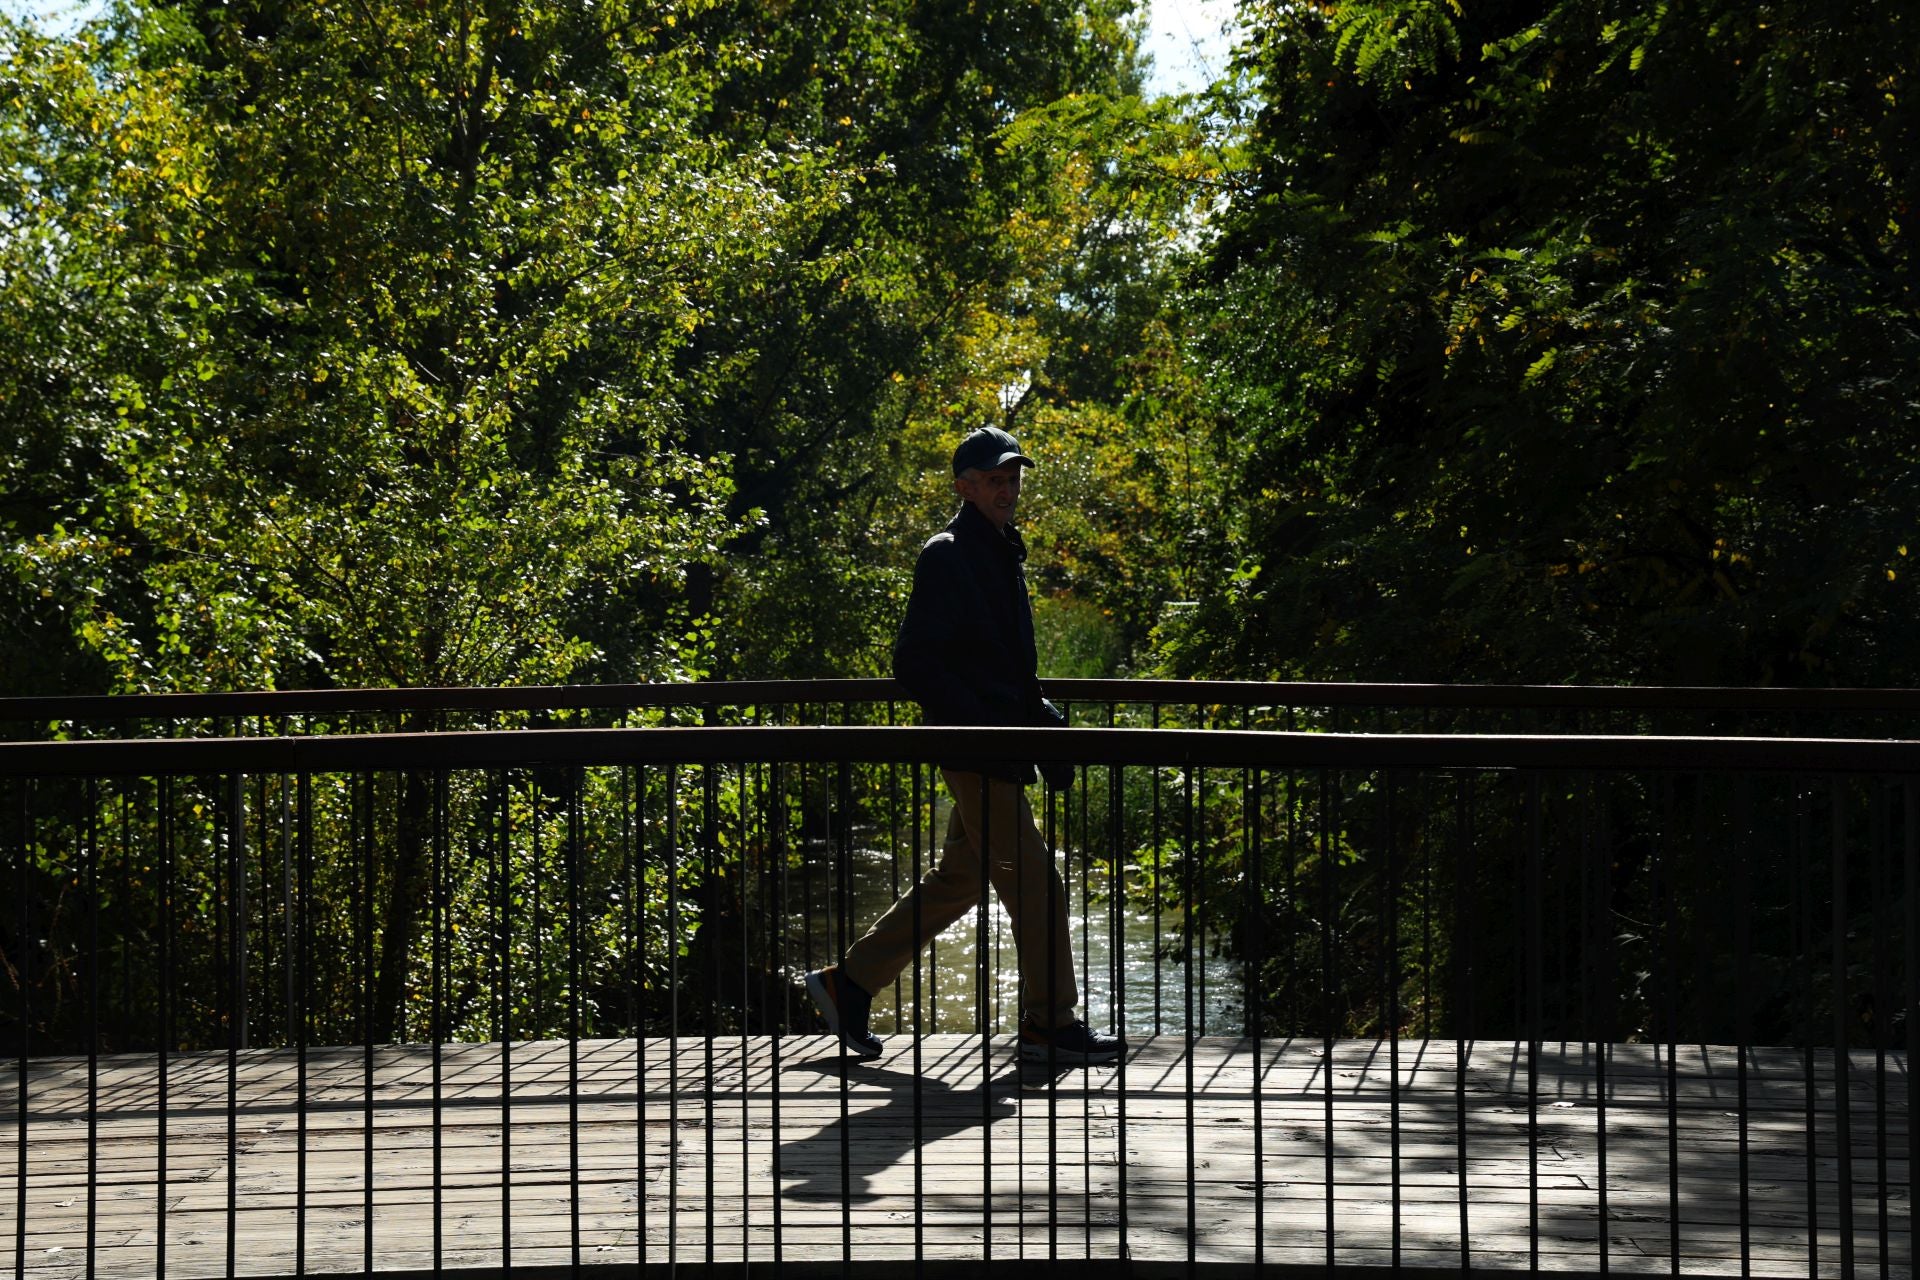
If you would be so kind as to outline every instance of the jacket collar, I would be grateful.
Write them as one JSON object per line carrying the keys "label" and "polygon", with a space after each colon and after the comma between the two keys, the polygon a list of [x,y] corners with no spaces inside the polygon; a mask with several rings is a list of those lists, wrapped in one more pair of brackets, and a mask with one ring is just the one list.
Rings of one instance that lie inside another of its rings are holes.
{"label": "jacket collar", "polygon": [[1017,523],[1010,520],[1003,530],[996,530],[991,521],[970,502],[963,502],[960,510],[947,527],[957,534],[972,539],[981,539],[994,546],[1003,548],[1016,562],[1023,563],[1027,557],[1027,549]]}

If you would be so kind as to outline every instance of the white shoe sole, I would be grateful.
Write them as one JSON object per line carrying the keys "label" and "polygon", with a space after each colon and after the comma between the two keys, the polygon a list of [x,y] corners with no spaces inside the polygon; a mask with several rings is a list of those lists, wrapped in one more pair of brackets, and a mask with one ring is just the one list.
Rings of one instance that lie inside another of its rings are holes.
{"label": "white shoe sole", "polygon": [[847,1051],[857,1057],[870,1060],[881,1056],[882,1049],[879,1043],[863,1044],[852,1041],[842,1033],[838,1009],[827,988],[824,971],[812,971],[806,975],[805,982],[809,994],[828,1026],[829,1030]]}
{"label": "white shoe sole", "polygon": [[1048,1061],[1050,1053],[1054,1063],[1067,1066],[1090,1065],[1108,1065],[1122,1057],[1123,1049],[1117,1048],[1111,1051],[1088,1054],[1058,1049],[1042,1044],[1036,1044],[1023,1041],[1020,1046],[1020,1056],[1025,1061],[1044,1064]]}

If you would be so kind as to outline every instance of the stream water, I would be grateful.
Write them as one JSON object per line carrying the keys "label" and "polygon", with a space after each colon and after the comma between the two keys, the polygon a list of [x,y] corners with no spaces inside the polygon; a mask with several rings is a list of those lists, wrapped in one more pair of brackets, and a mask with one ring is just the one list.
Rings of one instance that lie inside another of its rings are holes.
{"label": "stream water", "polygon": [[[1190,1007],[1179,910],[1159,912],[1127,902],[1116,927],[1106,867],[1071,849],[1055,856],[1066,883],[1082,1015],[1097,1028],[1114,1027],[1116,987],[1124,995],[1125,1027],[1130,1035],[1185,1032],[1190,1012],[1202,1034],[1238,1034],[1243,1024],[1243,971],[1239,959],[1224,953],[1218,937],[1194,941]],[[975,1032],[981,926],[972,912],[948,928],[923,951],[918,968],[924,1005],[922,1032]],[[793,965],[811,968],[832,961],[845,945],[836,933],[840,909],[839,888],[830,881],[831,853],[822,842],[808,849],[808,873],[790,878],[788,902],[799,904],[788,914]],[[883,829],[856,830],[846,876],[853,917],[851,942],[913,884],[910,840],[903,836],[889,842]],[[1018,1011],[1018,964],[1009,917],[991,893],[986,923],[989,964],[989,1017],[996,1033],[1012,1031]],[[882,1035],[911,1030],[914,1024],[914,968],[909,966],[890,990],[875,994],[872,1029]]]}

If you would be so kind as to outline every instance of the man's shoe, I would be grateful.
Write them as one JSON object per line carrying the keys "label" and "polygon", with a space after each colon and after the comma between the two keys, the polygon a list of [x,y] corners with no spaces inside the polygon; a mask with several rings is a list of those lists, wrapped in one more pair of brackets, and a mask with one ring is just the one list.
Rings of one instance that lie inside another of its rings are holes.
{"label": "man's shoe", "polygon": [[868,1026],[872,996],[860,988],[834,966],[806,973],[805,981],[808,992],[828,1025],[829,1030],[849,1052],[863,1059],[878,1058],[882,1052],[882,1042],[870,1033]]}
{"label": "man's shoe", "polygon": [[1124,1041],[1115,1036],[1093,1030],[1083,1021],[1076,1021],[1048,1031],[1026,1022],[1022,1022],[1020,1034],[1020,1054],[1024,1060],[1044,1063],[1050,1060],[1062,1065],[1080,1065],[1109,1063],[1117,1059],[1125,1049]]}

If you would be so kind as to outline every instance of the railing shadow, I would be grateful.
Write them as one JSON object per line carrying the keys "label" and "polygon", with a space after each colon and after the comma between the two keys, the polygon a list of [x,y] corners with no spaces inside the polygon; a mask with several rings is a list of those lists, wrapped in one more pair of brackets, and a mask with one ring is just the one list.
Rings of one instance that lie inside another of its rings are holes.
{"label": "railing shadow", "polygon": [[784,1064],[783,1072],[811,1073],[837,1078],[847,1114],[832,1117],[816,1131],[780,1143],[779,1166],[785,1196],[802,1201],[852,1205],[877,1194],[874,1182],[930,1143],[985,1127],[1016,1114],[1021,1075],[1018,1064],[988,1079],[984,1100],[978,1087],[958,1090],[941,1078],[862,1061],[838,1053]]}

